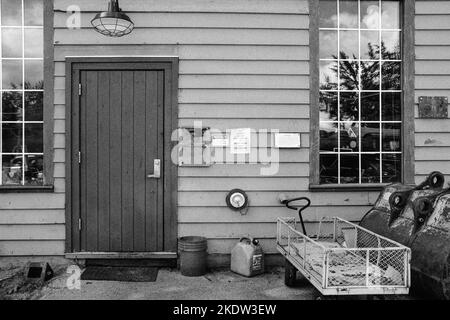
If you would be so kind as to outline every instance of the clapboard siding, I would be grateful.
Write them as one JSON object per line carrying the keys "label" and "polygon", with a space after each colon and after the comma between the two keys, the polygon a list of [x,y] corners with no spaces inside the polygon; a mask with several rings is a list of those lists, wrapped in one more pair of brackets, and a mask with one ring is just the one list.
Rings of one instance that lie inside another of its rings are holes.
{"label": "clapboard siding", "polygon": [[[308,2],[295,0],[240,0],[193,0],[189,1],[181,0],[134,0],[121,7],[124,11],[131,12],[206,12],[228,13],[230,12],[239,13],[267,13],[290,14],[301,14],[308,13]],[[95,12],[103,10],[105,5],[103,1],[79,0],[75,3],[80,7],[82,11],[89,12]],[[66,11],[66,9],[74,4],[72,0],[55,0],[55,11]]]}
{"label": "clapboard siding", "polygon": [[[62,255],[64,251],[65,161],[65,112],[65,57],[73,56],[179,56],[179,125],[191,127],[196,120],[201,120],[203,125],[221,130],[243,127],[301,133],[301,149],[279,150],[279,170],[270,176],[260,176],[261,170],[267,167],[267,160],[245,156],[246,164],[219,164],[202,168],[184,167],[178,169],[178,205],[179,235],[203,235],[208,237],[209,253],[228,253],[241,236],[248,235],[262,238],[261,244],[268,253],[275,253],[275,221],[278,216],[295,216],[296,212],[288,210],[278,203],[279,192],[283,192],[290,196],[309,196],[313,206],[305,212],[308,231],[313,231],[323,216],[336,215],[357,222],[376,200],[378,193],[365,191],[329,193],[309,191],[310,104],[309,81],[309,9],[307,0],[136,0],[120,4],[135,22],[137,28],[129,36],[117,39],[104,37],[91,30],[90,20],[95,13],[106,8],[105,1],[80,0],[76,3],[81,9],[81,29],[66,29],[67,8],[75,3],[68,0],[55,0],[54,39],[55,69],[54,108],[54,164],[55,194],[0,194],[0,255],[19,256],[43,256]],[[415,33],[415,87],[416,119],[418,97],[425,95],[450,95],[450,1],[431,1],[417,0],[416,4]],[[415,137],[416,181],[421,181],[431,169],[443,171],[450,179],[450,120],[431,120],[415,119]],[[246,215],[230,211],[225,204],[225,196],[231,188],[244,188],[249,194],[251,207]],[[268,140],[269,154],[274,155],[273,142],[268,133],[258,137]],[[226,150],[224,157],[230,157],[230,151]],[[252,152],[267,151],[254,148]]]}
{"label": "clapboard siding", "polygon": [[438,133],[434,133],[430,136],[429,133],[416,133],[415,138],[415,143],[417,147],[450,147],[450,132],[442,132]]}
{"label": "clapboard siding", "polygon": [[[180,75],[179,80],[179,89],[200,89],[204,88],[211,89],[291,89],[309,89],[309,76],[283,75],[237,75],[231,74],[229,75]],[[447,81],[450,81],[450,79],[443,79]]]}
{"label": "clapboard siding", "polygon": [[[252,75],[230,74],[194,74],[180,75],[179,80],[179,88],[182,89],[244,89],[309,89],[309,76],[305,75],[286,74],[284,75],[271,74],[266,72],[265,74]],[[55,89],[64,90],[65,88],[65,77],[59,76],[61,77],[55,77]]]}
{"label": "clapboard siding", "polygon": [[[179,89],[179,103],[192,103],[197,104],[201,103],[206,104],[224,103],[237,104],[263,104],[267,103],[272,104],[304,104],[309,103],[309,95],[307,90],[285,89],[244,89],[238,88],[234,89]],[[63,104],[65,99],[65,90],[61,89],[55,89],[55,104]],[[54,133],[64,133],[65,128],[64,126],[65,122],[61,120],[55,120],[55,128]]]}
{"label": "clapboard siding", "polygon": [[425,147],[417,147],[416,150],[416,160],[419,161],[432,161],[438,159],[449,159],[450,161],[450,147],[431,147],[427,146]]}
{"label": "clapboard siding", "polygon": [[246,61],[238,60],[216,60],[212,61],[196,60],[186,60],[180,62],[180,74],[259,74],[281,74],[304,75],[309,75],[309,63],[306,61],[278,61],[266,60],[254,61],[244,60]]}
{"label": "clapboard siding", "polygon": [[0,241],[0,256],[25,256],[30,257],[37,256],[41,257],[60,256],[64,254],[64,246],[65,244],[64,240],[18,240],[11,240],[9,241]]}
{"label": "clapboard siding", "polygon": [[269,177],[245,178],[241,177],[237,178],[223,177],[218,178],[190,177],[189,178],[179,177],[178,182],[180,191],[228,191],[237,187],[241,188],[248,191],[260,191],[267,190],[288,191],[307,190],[309,185],[309,177],[286,177],[282,178],[274,177]]}
{"label": "clapboard siding", "polygon": [[450,59],[446,60],[420,61],[421,62],[416,64],[416,76],[419,75],[434,75],[432,76],[442,75],[447,77],[450,73]]}
{"label": "clapboard siding", "polygon": [[[350,205],[361,206],[369,206],[374,204],[378,196],[377,192],[368,193],[366,192],[360,192],[346,193],[342,192],[329,194],[324,200],[322,194],[318,193],[304,192],[284,192],[287,197],[296,197],[305,196],[311,199],[312,203],[312,207],[317,207],[317,204],[325,208],[329,206],[349,207]],[[220,207],[224,205],[225,198],[227,191],[211,191],[207,192],[189,191],[181,191],[178,195],[178,205],[181,207]],[[279,208],[276,210],[292,214],[293,212],[285,209],[279,202],[279,191],[259,191],[257,192],[248,192],[251,202],[252,207],[268,207]],[[259,210],[256,214],[259,215]]]}
{"label": "clapboard siding", "polygon": [[[272,130],[281,130],[287,132],[296,132],[309,133],[309,120],[305,119],[254,119],[236,118],[234,119],[201,119],[203,126],[219,129],[228,129],[248,127],[257,130],[263,129]],[[181,127],[193,127],[197,119],[180,119],[179,123]],[[280,150],[281,153],[286,150]]]}
{"label": "clapboard siding", "polygon": [[[245,216],[239,213],[231,212],[228,208],[216,207],[179,207],[179,220],[180,224],[189,224],[192,228],[192,225],[207,223],[213,225],[217,228],[223,223],[228,223],[231,225],[248,223],[256,228],[258,223],[275,224],[277,217],[291,217],[296,216],[295,212],[279,206],[280,207],[251,207]],[[334,215],[341,217],[350,221],[359,221],[362,217],[370,208],[369,206],[353,206],[345,206],[334,208]],[[311,207],[306,214],[306,210],[304,216],[305,221],[312,222],[320,221],[322,218],[330,216],[330,208],[327,206]],[[222,230],[222,235],[232,236],[235,231],[231,228]],[[274,237],[275,233],[270,236]]]}
{"label": "clapboard siding", "polygon": [[34,224],[30,225],[0,225],[0,241],[23,240],[65,240],[65,227],[63,224],[59,225],[53,225]]}
{"label": "clapboard siding", "polygon": [[434,31],[426,30],[417,30],[416,35],[416,44],[419,45],[436,45],[443,46],[450,45],[450,30],[432,30]]}
{"label": "clapboard siding", "polygon": [[285,30],[271,29],[197,29],[173,28],[161,28],[159,29],[149,28],[147,29],[136,29],[131,34],[126,37],[120,38],[114,38],[106,37],[90,29],[80,29],[76,30],[66,29],[55,29],[55,43],[71,45],[107,45],[124,44],[128,45],[145,44],[172,44],[176,43],[180,45],[185,44],[225,44],[232,45],[236,44],[249,45],[308,45],[309,34],[307,30],[293,30],[289,29]]}
{"label": "clapboard siding", "polygon": [[[416,61],[415,70],[416,104],[418,96],[443,96],[450,97],[450,1],[416,1]],[[415,154],[416,182],[421,182],[432,170],[438,170],[445,174],[448,182],[450,175],[450,119],[416,119],[416,143]]]}
{"label": "clapboard siding", "polygon": [[450,52],[446,46],[429,46],[431,45],[423,46],[417,46],[416,44],[416,61],[427,60],[449,60],[450,58]]}
{"label": "clapboard siding", "polygon": [[450,175],[450,163],[449,165],[450,160],[448,159],[440,160],[434,159],[436,160],[428,161],[416,161],[416,173],[419,175],[424,175],[428,174],[432,171],[439,171],[443,173],[444,174]]}
{"label": "clapboard siding", "polygon": [[251,234],[254,238],[273,238],[276,234],[276,223],[272,222],[266,223],[262,222],[254,223],[233,223],[235,224],[227,223],[203,223],[194,223],[192,224],[180,223],[178,228],[179,236],[189,236],[193,235],[205,237],[209,239],[220,238],[230,238],[237,239],[243,235]]}
{"label": "clapboard siding", "polygon": [[445,14],[434,14],[432,18],[433,19],[430,19],[430,15],[425,14],[423,15],[417,15],[415,21],[416,29],[419,30],[445,30],[450,29],[450,21],[448,18],[448,14],[443,13]]}
{"label": "clapboard siding", "polygon": [[275,60],[283,60],[300,61],[309,59],[309,48],[307,45],[301,46],[275,46],[261,45],[257,46],[241,45],[187,45],[179,46],[175,44],[171,45],[155,45],[141,44],[137,45],[130,51],[130,46],[124,45],[105,46],[103,45],[69,45],[61,46],[58,42],[55,46],[55,61],[64,61],[65,56],[75,56],[79,55],[92,56],[101,55],[105,56],[120,55],[174,55],[191,60]]}
{"label": "clapboard siding", "polygon": [[[65,95],[65,56],[89,56],[166,55],[179,57],[179,126],[191,128],[196,120],[201,120],[203,126],[224,130],[243,127],[301,133],[302,148],[298,150],[279,150],[280,168],[273,176],[261,177],[261,169],[267,168],[266,159],[246,157],[247,164],[223,165],[219,164],[204,168],[179,168],[179,236],[187,234],[203,235],[199,231],[216,221],[209,234],[203,234],[210,238],[209,251],[215,253],[228,253],[232,242],[248,232],[255,236],[263,235],[273,240],[264,242],[269,252],[273,252],[274,227],[276,216],[294,214],[279,205],[277,198],[280,191],[290,193],[308,190],[309,176],[309,31],[308,1],[288,0],[277,1],[271,0],[196,0],[192,1],[173,0],[169,1],[136,1],[122,6],[130,15],[137,27],[131,35],[120,39],[112,39],[101,36],[90,29],[89,22],[93,12],[101,9],[98,1],[81,1],[77,3],[83,12],[81,16],[81,30],[69,30],[65,28],[67,13],[57,11],[55,17],[55,119],[62,121],[55,124],[55,144],[61,152],[65,146],[63,131]],[[309,221],[315,221],[327,211],[326,203],[342,207],[341,211],[350,217],[359,219],[362,213],[374,200],[375,196],[366,192],[346,196],[342,194],[325,199],[319,195],[306,192],[315,202]],[[247,216],[236,215],[225,207],[224,199],[226,192],[235,187],[243,188],[250,192],[252,207]],[[64,178],[64,154],[55,151],[55,177]],[[63,10],[72,2],[57,0],[54,8]],[[271,148],[273,140],[268,133],[260,136]],[[252,152],[263,152],[273,156],[277,149],[261,150],[252,148]],[[235,158],[227,148],[224,157]],[[224,243],[216,239],[227,238]]]}
{"label": "clapboard siding", "polygon": [[183,89],[179,91],[179,102],[182,103],[234,103],[238,104],[243,103],[248,103],[252,104],[259,103],[267,103],[274,104],[278,103],[285,104],[298,104],[309,103],[309,94],[307,90],[268,89],[258,90],[235,88],[237,89],[225,89],[221,90],[213,89]]}
{"label": "clapboard siding", "polygon": [[422,1],[416,1],[416,14],[424,14],[433,15],[433,17],[429,17],[434,20],[434,15],[441,15],[443,14],[450,15],[450,2],[448,1],[444,1],[440,0],[436,1],[420,0]]}
{"label": "clapboard siding", "polygon": [[42,210],[30,209],[16,209],[14,210],[2,210],[0,214],[0,227],[6,225],[64,225],[65,221],[65,213],[63,209],[62,210],[40,209]]}
{"label": "clapboard siding", "polygon": [[[309,63],[305,61],[277,60],[199,60],[181,60],[179,66],[179,71],[180,75],[187,75],[192,74],[196,75],[217,74],[223,75],[230,74],[236,75],[247,74],[256,74],[277,75],[281,74],[298,75],[309,75]],[[57,61],[55,64],[55,81],[61,81],[60,77],[64,78],[65,74],[65,64],[61,61]]]}
{"label": "clapboard siding", "polygon": [[20,193],[16,194],[10,193],[6,193],[4,194],[0,194],[0,210],[23,209],[27,209],[31,210],[36,209],[64,209],[65,202],[65,198],[63,194],[24,194]]}
{"label": "clapboard siding", "polygon": [[290,105],[276,104],[270,104],[266,105],[258,104],[188,104],[179,104],[179,118],[186,118],[200,119],[209,118],[224,118],[231,119],[235,118],[238,113],[241,118],[250,119],[263,119],[267,118],[286,119],[309,119],[310,113],[309,105],[305,104],[294,104]]}
{"label": "clapboard siding", "polygon": [[[279,169],[273,176],[260,176],[261,170],[267,168],[266,157],[254,159],[247,156],[248,164],[216,165],[206,168],[179,168],[179,236],[189,234],[206,235],[209,239],[209,251],[213,253],[228,253],[231,246],[239,237],[248,234],[269,239],[263,243],[267,252],[274,252],[274,229],[276,217],[296,214],[280,206],[277,195],[282,191],[292,195],[306,195],[312,198],[313,206],[307,219],[310,225],[326,214],[337,214],[357,221],[376,198],[376,193],[341,193],[331,196],[308,192],[309,178],[309,30],[308,2],[304,0],[168,0],[140,0],[121,5],[129,13],[137,28],[129,36],[118,39],[104,37],[94,32],[90,27],[91,16],[106,5],[100,1],[77,1],[81,9],[81,29],[70,30],[65,27],[68,14],[64,13],[72,1],[55,0],[55,35],[54,142],[55,150],[54,157],[55,197],[59,201],[52,206],[59,210],[47,210],[52,201],[31,202],[29,207],[35,207],[30,224],[36,226],[27,237],[23,231],[30,231],[25,210],[9,223],[0,219],[0,225],[12,226],[8,239],[0,242],[11,247],[11,251],[2,250],[3,254],[16,255],[31,254],[38,242],[31,243],[29,251],[19,247],[21,239],[12,239],[12,235],[21,230],[23,240],[32,238],[41,239],[42,249],[35,251],[42,254],[63,254],[62,244],[43,237],[50,227],[55,228],[52,240],[61,238],[61,209],[64,205],[65,177],[65,57],[70,56],[156,56],[179,56],[179,125],[191,127],[199,118],[203,125],[222,130],[243,127],[301,133],[302,148],[297,150],[279,150]],[[249,191],[252,207],[245,217],[226,209],[224,202],[226,192],[236,186]],[[2,205],[9,210],[4,219],[9,220],[20,202]],[[267,133],[264,138],[270,148],[274,143]],[[277,149],[268,149],[272,157]],[[329,212],[329,205],[336,208],[333,213]],[[229,148],[224,156],[231,157]],[[208,229],[208,234],[201,233]]]}
{"label": "clapboard siding", "polygon": [[[284,14],[282,21],[276,13],[227,13],[213,12],[209,13],[179,12],[136,12],[132,14],[133,21],[137,28],[182,28],[186,29],[191,28],[199,29],[204,28],[260,29],[267,29],[269,25],[271,29],[308,29],[309,21],[307,14]],[[56,29],[66,29],[67,21],[71,14],[63,12],[56,12],[55,15],[54,25]],[[90,29],[92,16],[88,15],[81,15],[81,28],[85,28]]]}
{"label": "clapboard siding", "polygon": [[[217,164],[208,168],[200,167],[185,167],[179,168],[178,173],[179,177],[253,177],[260,177],[262,171],[269,165],[263,164]],[[280,163],[277,171],[272,177],[303,177],[309,174],[309,164],[305,163]]]}
{"label": "clapboard siding", "polygon": [[446,74],[438,74],[436,75],[417,75],[416,78],[416,85],[418,88],[425,89],[445,89],[443,90],[450,88],[450,75]]}

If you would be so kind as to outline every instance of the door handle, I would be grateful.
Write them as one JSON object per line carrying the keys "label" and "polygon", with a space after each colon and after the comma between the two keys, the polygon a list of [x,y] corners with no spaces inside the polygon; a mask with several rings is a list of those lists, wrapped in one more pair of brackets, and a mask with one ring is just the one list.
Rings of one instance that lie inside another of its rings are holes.
{"label": "door handle", "polygon": [[155,159],[154,162],[154,173],[146,176],[148,177],[146,178],[159,179],[161,176],[161,160],[159,159]]}

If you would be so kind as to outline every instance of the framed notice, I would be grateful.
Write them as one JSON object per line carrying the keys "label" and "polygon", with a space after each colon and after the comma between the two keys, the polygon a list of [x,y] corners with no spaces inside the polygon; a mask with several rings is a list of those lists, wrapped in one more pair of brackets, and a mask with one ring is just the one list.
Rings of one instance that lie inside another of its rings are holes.
{"label": "framed notice", "polygon": [[251,142],[251,129],[249,128],[243,128],[241,129],[232,129],[230,132],[230,153],[233,154],[250,154]]}

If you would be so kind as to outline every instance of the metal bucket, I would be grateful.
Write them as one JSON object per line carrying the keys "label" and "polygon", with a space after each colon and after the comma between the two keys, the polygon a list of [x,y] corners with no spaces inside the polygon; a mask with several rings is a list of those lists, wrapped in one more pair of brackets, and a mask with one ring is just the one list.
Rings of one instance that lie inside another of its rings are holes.
{"label": "metal bucket", "polygon": [[389,238],[404,245],[409,245],[411,240],[412,234],[418,227],[414,206],[414,202],[417,198],[432,196],[441,192],[445,179],[443,175],[439,172],[432,172],[423,183],[417,186],[413,185],[393,184],[386,187],[381,193],[374,206],[363,218],[360,223],[361,226],[372,231]]}
{"label": "metal bucket", "polygon": [[374,207],[365,215],[360,224],[363,227],[411,248],[412,252],[411,266],[412,270],[412,290],[421,291],[431,297],[450,300],[450,197],[449,190],[441,189],[444,183],[442,174],[433,172],[425,182],[418,186],[394,184],[386,187],[378,199]]}
{"label": "metal bucket", "polygon": [[[398,231],[398,235],[392,235],[391,225],[400,215],[403,208],[399,210],[393,207],[392,203],[394,199],[394,195],[399,194],[405,195],[402,200],[414,190],[415,186],[413,185],[392,184],[386,187],[382,192],[375,203],[374,207],[364,216],[360,223],[362,227],[389,238],[405,245],[407,244],[408,240],[407,232]],[[397,206],[401,204],[398,202]]]}
{"label": "metal bucket", "polygon": [[431,215],[425,220],[424,224],[417,233],[413,235],[410,246],[412,250],[412,259],[411,263],[412,269],[412,281],[414,289],[435,298],[441,299],[450,300],[450,195],[448,194],[440,197],[435,201]]}
{"label": "metal bucket", "polygon": [[180,270],[182,275],[192,277],[201,276],[206,274],[207,243],[207,239],[203,237],[191,236],[179,238],[178,246],[180,254]]}

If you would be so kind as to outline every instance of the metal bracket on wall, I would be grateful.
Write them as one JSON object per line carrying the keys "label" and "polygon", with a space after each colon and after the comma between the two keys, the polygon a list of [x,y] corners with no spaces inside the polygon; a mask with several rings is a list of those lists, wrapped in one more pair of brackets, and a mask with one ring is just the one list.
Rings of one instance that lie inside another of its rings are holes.
{"label": "metal bracket on wall", "polygon": [[181,167],[208,167],[212,165],[211,160],[211,141],[209,127],[199,128],[188,128],[186,127],[181,129],[180,142],[178,146],[178,165]]}

